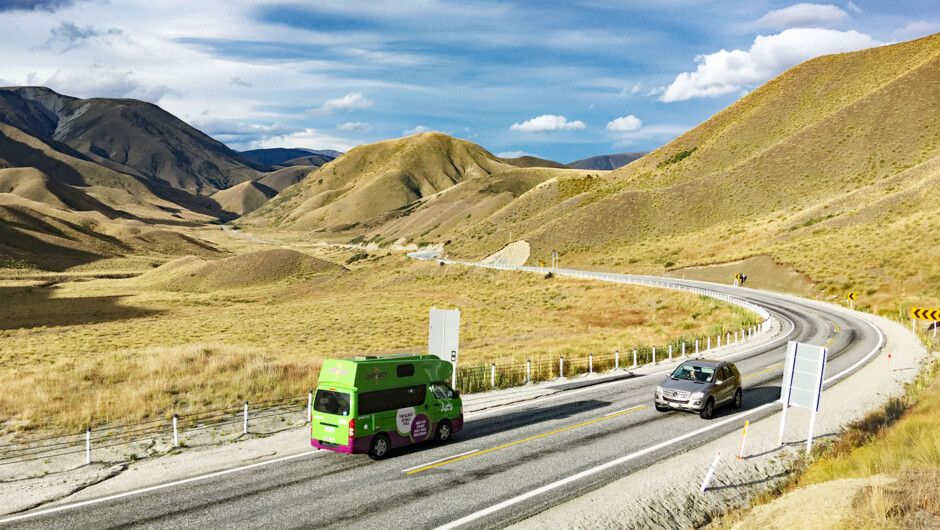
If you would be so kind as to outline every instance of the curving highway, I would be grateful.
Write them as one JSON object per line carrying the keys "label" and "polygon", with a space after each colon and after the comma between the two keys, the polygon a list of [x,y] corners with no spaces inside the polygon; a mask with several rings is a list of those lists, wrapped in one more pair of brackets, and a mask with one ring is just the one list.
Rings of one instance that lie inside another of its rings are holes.
{"label": "curving highway", "polygon": [[[502,527],[599,487],[656,462],[739,429],[745,417],[752,422],[781,410],[777,400],[787,340],[829,346],[825,388],[829,388],[871,359],[885,343],[882,333],[868,322],[822,304],[771,293],[685,280],[633,277],[638,280],[664,282],[679,288],[707,289],[760,305],[781,323],[781,331],[774,339],[731,356],[744,377],[745,399],[741,410],[720,409],[715,419],[706,422],[695,415],[676,412],[658,413],[652,406],[652,393],[664,372],[603,383],[534,400],[468,415],[465,428],[450,444],[412,446],[382,461],[321,451],[253,467],[99,501],[42,509],[20,518],[0,520],[0,526],[15,528],[205,527],[358,528],[414,527]],[[610,279],[592,272],[598,280]],[[434,255],[415,256],[435,260]]]}

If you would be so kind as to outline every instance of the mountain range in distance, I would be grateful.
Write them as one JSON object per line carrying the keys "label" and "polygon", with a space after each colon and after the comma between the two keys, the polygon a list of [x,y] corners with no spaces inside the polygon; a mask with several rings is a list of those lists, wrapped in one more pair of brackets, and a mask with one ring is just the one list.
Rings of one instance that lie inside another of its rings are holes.
{"label": "mountain range in distance", "polygon": [[[181,239],[177,246],[165,244],[175,228],[231,220],[239,227],[310,232],[312,237],[382,246],[436,244],[455,257],[479,258],[500,250],[511,239],[525,239],[531,249],[530,263],[545,260],[556,250],[570,263],[616,270],[664,273],[761,256],[799,271],[828,293],[850,288],[876,293],[901,286],[908,292],[934,292],[940,284],[940,249],[932,239],[940,206],[940,128],[940,34],[904,43],[816,58],[788,70],[672,142],[610,172],[594,168],[615,165],[638,153],[593,157],[584,169],[532,157],[500,158],[476,144],[434,132],[358,146],[344,154],[283,149],[237,153],[151,104],[129,100],[71,98],[40,87],[0,88],[0,250],[5,266],[60,267],[143,251],[150,240],[157,255],[213,253],[211,246]],[[143,237],[148,230],[164,230],[163,237]]]}

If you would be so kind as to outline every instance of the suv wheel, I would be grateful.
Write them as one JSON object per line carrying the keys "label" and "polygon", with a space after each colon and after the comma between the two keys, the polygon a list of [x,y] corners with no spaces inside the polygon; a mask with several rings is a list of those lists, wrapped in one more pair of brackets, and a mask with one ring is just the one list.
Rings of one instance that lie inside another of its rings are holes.
{"label": "suv wheel", "polygon": [[740,409],[742,405],[743,397],[743,392],[741,388],[738,388],[735,393],[733,403],[733,409]]}
{"label": "suv wheel", "polygon": [[390,447],[390,443],[386,434],[379,434],[374,437],[370,446],[368,455],[374,460],[379,460],[385,458],[388,454]]}
{"label": "suv wheel", "polygon": [[709,397],[704,407],[700,413],[700,418],[708,420],[713,418],[715,413],[715,407],[713,398]]}
{"label": "suv wheel", "polygon": [[451,437],[452,433],[452,428],[450,422],[446,420],[442,420],[438,425],[436,429],[435,436],[435,441],[442,443],[449,441]]}

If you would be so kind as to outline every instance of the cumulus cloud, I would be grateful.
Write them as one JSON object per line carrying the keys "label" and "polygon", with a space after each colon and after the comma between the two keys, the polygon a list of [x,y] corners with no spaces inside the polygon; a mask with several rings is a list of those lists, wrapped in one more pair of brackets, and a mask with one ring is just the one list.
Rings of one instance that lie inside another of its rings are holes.
{"label": "cumulus cloud", "polygon": [[837,6],[830,4],[820,4],[800,3],[786,8],[770,11],[754,23],[761,27],[769,27],[781,29],[800,27],[815,27],[824,26],[849,18],[848,14]]}
{"label": "cumulus cloud", "polygon": [[778,35],[758,36],[749,50],[720,51],[709,55],[700,55],[695,59],[699,64],[695,72],[680,73],[659,98],[663,102],[680,101],[698,97],[712,97],[745,90],[764,82],[794,65],[820,55],[854,51],[883,44],[854,30],[845,32],[825,29],[807,28],[787,29]]}
{"label": "cumulus cloud", "polygon": [[420,125],[418,125],[412,129],[403,131],[403,134],[407,136],[418,134],[430,131],[430,128]]}
{"label": "cumulus cloud", "polygon": [[639,130],[642,125],[642,121],[633,115],[632,114],[627,116],[618,118],[609,122],[606,126],[606,130],[617,132],[631,132]]}
{"label": "cumulus cloud", "polygon": [[519,158],[525,156],[539,158],[537,155],[523,151],[503,151],[505,152],[500,152],[496,154],[497,157],[504,158]]}
{"label": "cumulus cloud", "polygon": [[346,122],[336,126],[337,129],[345,131],[368,131],[371,127],[370,123],[360,122]]}
{"label": "cumulus cloud", "polygon": [[853,12],[859,14],[857,13],[862,13],[862,10],[855,4],[850,0],[847,4],[847,8]]}
{"label": "cumulus cloud", "polygon": [[340,98],[331,99],[325,102],[323,106],[315,110],[321,113],[331,113],[338,110],[346,110],[365,109],[369,108],[374,104],[373,100],[367,98],[360,92],[351,92]]}
{"label": "cumulus cloud", "polygon": [[509,130],[528,132],[541,132],[567,130],[576,130],[585,128],[585,124],[579,120],[569,122],[564,116],[549,115],[547,114],[526,121],[522,123],[514,123]]}

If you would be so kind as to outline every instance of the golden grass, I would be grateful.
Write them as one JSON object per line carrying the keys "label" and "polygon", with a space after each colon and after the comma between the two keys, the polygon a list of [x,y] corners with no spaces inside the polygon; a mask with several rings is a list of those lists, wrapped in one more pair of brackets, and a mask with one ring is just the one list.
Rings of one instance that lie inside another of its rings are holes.
{"label": "golden grass", "polygon": [[[461,309],[461,363],[508,362],[612,352],[641,344],[665,344],[680,337],[742,327],[754,317],[740,309],[685,293],[486,270],[421,262],[382,251],[350,265],[351,271],[304,281],[294,279],[208,292],[158,290],[143,277],[45,284],[27,280],[3,283],[0,295],[7,303],[0,304],[0,414],[9,419],[3,427],[76,429],[91,421],[129,421],[236,404],[241,400],[275,399],[301,394],[314,386],[322,359],[365,353],[426,352],[428,309],[432,307]],[[310,251],[337,262],[354,252],[327,249]]]}

